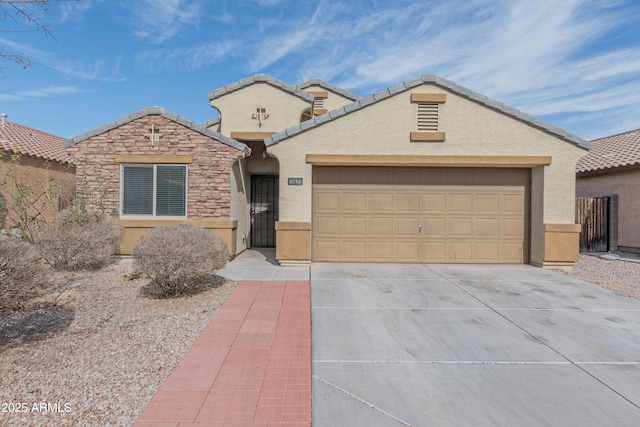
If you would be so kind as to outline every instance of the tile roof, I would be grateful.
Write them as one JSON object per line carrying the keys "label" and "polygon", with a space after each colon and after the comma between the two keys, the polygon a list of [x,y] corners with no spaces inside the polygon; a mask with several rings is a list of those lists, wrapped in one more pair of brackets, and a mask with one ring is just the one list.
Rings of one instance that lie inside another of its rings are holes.
{"label": "tile roof", "polygon": [[206,128],[213,127],[211,126],[219,125],[221,121],[221,117],[220,116],[210,119],[200,125]]}
{"label": "tile roof", "polygon": [[631,131],[602,138],[592,141],[593,147],[587,155],[579,160],[576,169],[577,173],[584,173],[596,171],[603,171],[609,169],[615,169],[623,167],[640,166],[640,129]]}
{"label": "tile roof", "polygon": [[149,115],[158,115],[177,123],[203,135],[207,136],[241,151],[250,152],[250,148],[244,144],[231,138],[225,136],[215,131],[208,129],[201,125],[170,112],[161,107],[156,106],[149,107],[122,117],[97,128],[75,137],[64,142],[64,148],[68,148],[83,141],[111,130],[133,121]]}
{"label": "tile roof", "polygon": [[367,97],[306,121],[266,138],[264,143],[268,146],[275,144],[292,136],[368,106],[395,95],[426,83],[430,83],[449,90],[461,96],[484,105],[551,134],[559,137],[580,147],[587,149],[591,149],[591,143],[578,136],[560,128],[487,97],[455,83],[437,76],[427,74],[408,80]]}
{"label": "tile roof", "polygon": [[233,92],[256,83],[266,83],[300,98],[310,103],[313,101],[314,97],[308,93],[296,87],[266,74],[257,74],[230,84],[210,92],[207,95],[210,100],[216,99]]}
{"label": "tile roof", "polygon": [[323,88],[333,92],[341,95],[354,101],[359,100],[363,98],[358,95],[320,79],[312,79],[298,84],[296,87],[303,90],[311,86],[319,86]]}
{"label": "tile roof", "polygon": [[4,125],[0,123],[0,150],[14,153],[18,153],[48,160],[63,162],[70,162],[71,158],[63,149],[64,138],[59,137],[39,130],[8,121],[4,121]]}

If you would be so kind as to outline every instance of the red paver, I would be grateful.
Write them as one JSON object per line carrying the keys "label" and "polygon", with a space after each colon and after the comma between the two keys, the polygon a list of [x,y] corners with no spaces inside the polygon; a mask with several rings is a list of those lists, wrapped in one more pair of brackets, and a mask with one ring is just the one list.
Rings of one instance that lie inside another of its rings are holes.
{"label": "red paver", "polygon": [[234,427],[311,426],[311,351],[310,290],[308,281],[241,281],[216,313],[213,319],[148,404],[135,423],[134,427]]}

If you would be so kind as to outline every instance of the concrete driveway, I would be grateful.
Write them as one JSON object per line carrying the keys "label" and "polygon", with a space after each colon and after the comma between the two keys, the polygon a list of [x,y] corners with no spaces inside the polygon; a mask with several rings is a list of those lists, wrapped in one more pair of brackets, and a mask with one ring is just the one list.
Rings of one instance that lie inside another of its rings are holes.
{"label": "concrete driveway", "polygon": [[313,426],[599,426],[640,426],[640,301],[628,298],[554,272],[528,266],[325,264],[314,264],[311,269],[313,404]]}

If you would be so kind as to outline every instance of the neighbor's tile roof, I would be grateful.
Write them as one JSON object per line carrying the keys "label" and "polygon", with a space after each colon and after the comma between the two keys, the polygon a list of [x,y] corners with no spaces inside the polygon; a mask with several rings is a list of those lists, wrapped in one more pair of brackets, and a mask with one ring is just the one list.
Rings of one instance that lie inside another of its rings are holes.
{"label": "neighbor's tile roof", "polygon": [[312,79],[298,84],[296,87],[303,90],[311,86],[319,86],[323,88],[343,96],[354,101],[359,100],[363,98],[358,95],[320,79]]}
{"label": "neighbor's tile roof", "polygon": [[151,115],[158,115],[188,128],[203,135],[207,136],[220,142],[244,152],[250,152],[250,149],[244,144],[231,138],[225,136],[215,131],[208,129],[201,125],[168,111],[163,108],[158,106],[149,107],[122,117],[97,128],[75,137],[64,142],[64,148],[68,148],[90,138],[101,134],[146,116]]}
{"label": "neighbor's tile roof", "polygon": [[636,165],[640,165],[640,129],[623,133],[599,139],[592,141],[593,148],[590,150],[589,154],[579,160],[576,169],[577,173],[583,173]]}
{"label": "neighbor's tile roof", "polygon": [[352,103],[318,116],[266,138],[264,143],[268,146],[276,144],[292,136],[356,111],[395,95],[426,83],[430,83],[449,90],[460,96],[467,98],[540,129],[548,133],[559,137],[580,147],[587,149],[591,148],[591,143],[578,136],[558,127],[487,97],[450,81],[434,75],[422,75],[416,78],[408,80],[367,97],[358,100]]}
{"label": "neighbor's tile roof", "polygon": [[63,162],[70,162],[71,158],[63,149],[64,138],[59,137],[39,130],[8,121],[6,121],[3,126],[0,122],[0,150],[20,154],[27,155],[48,160]]}
{"label": "neighbor's tile roof", "polygon": [[256,83],[266,83],[300,98],[310,103],[313,102],[314,97],[308,93],[292,85],[286,83],[278,79],[265,74],[257,74],[230,84],[210,92],[207,95],[210,100],[216,99]]}

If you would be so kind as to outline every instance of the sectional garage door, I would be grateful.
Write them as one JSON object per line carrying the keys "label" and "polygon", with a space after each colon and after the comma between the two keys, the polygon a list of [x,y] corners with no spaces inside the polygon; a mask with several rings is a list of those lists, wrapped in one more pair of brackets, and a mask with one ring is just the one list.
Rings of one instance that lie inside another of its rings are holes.
{"label": "sectional garage door", "polygon": [[377,167],[327,167],[313,168],[312,260],[316,261],[377,262],[507,263],[526,263],[528,256],[529,193],[530,171],[526,169]]}

